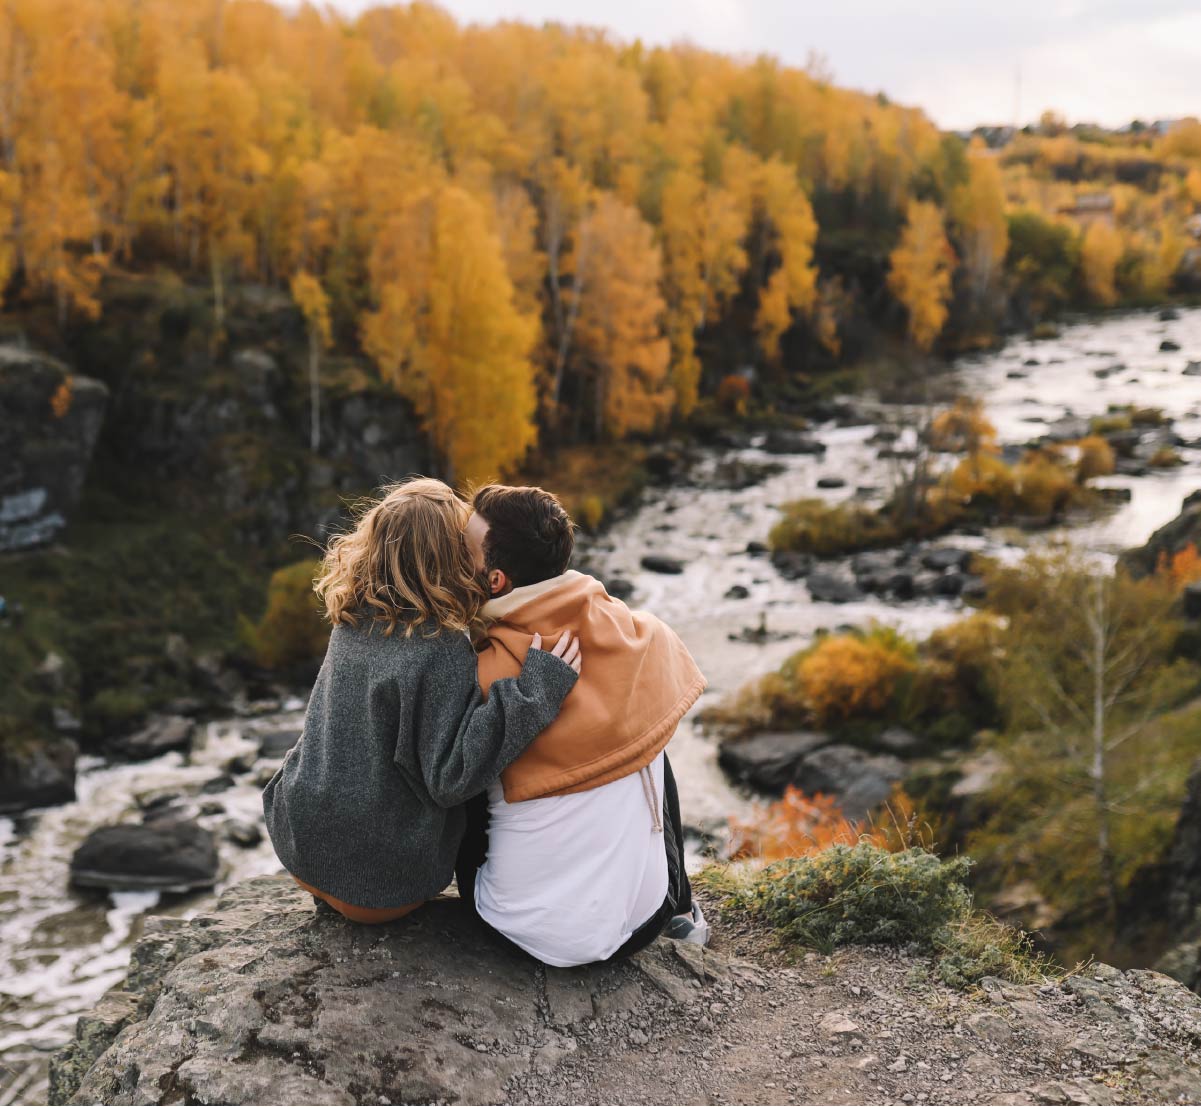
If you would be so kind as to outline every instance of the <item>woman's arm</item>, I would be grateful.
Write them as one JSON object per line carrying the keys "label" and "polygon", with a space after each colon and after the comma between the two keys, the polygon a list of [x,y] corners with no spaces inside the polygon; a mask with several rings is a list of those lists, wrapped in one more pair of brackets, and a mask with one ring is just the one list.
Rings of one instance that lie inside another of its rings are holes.
{"label": "woman's arm", "polygon": [[577,680],[579,660],[578,646],[565,634],[553,652],[542,649],[538,638],[528,652],[520,676],[493,682],[486,702],[477,682],[475,654],[466,638],[458,638],[438,663],[443,666],[423,690],[425,701],[413,718],[422,720],[417,738],[417,754],[425,786],[432,799],[442,807],[456,806],[487,788],[558,715],[562,702]]}

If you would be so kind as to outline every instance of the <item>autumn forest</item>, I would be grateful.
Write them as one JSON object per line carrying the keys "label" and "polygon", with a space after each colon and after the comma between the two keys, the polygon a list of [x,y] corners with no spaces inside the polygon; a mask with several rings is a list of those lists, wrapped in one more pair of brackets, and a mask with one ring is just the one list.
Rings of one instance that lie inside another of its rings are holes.
{"label": "autumn forest", "polygon": [[[9,306],[49,299],[63,322],[103,314],[106,273],[162,267],[210,285],[218,349],[227,288],[249,280],[288,290],[309,326],[314,404],[320,402],[321,356],[332,346],[360,349],[420,416],[445,474],[457,479],[511,471],[535,445],[648,435],[689,414],[744,365],[769,382],[855,360],[886,342],[917,355],[984,346],[1005,329],[1063,308],[1154,301],[1189,282],[1189,220],[1201,202],[1201,123],[1185,121],[1166,134],[1072,131],[1050,116],[1000,149],[942,132],[919,110],[834,85],[818,60],[802,71],[765,58],[738,60],[692,48],[650,49],[564,26],[463,27],[430,4],[378,8],[352,20],[305,5],[291,12],[257,0],[12,0],[0,14],[0,192],[4,196],[1,265]],[[1098,187],[1110,198],[1102,219],[1088,217]]]}

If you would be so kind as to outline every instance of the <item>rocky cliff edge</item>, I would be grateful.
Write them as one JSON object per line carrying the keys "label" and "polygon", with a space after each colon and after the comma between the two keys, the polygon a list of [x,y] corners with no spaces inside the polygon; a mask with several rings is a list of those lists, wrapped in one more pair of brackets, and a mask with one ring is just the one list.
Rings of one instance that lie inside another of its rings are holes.
{"label": "rocky cliff edge", "polygon": [[931,981],[923,959],[899,950],[857,949],[785,958],[761,932],[718,926],[713,951],[662,940],[626,964],[575,970],[548,969],[505,952],[464,917],[453,899],[439,900],[409,919],[384,928],[357,927],[314,905],[285,878],[261,878],[227,890],[213,911],[189,921],[153,919],[133,953],[127,982],[79,1021],[75,1039],[55,1059],[51,1073],[52,1102],[123,1104],[578,1103],[1168,1103],[1201,1101],[1201,998],[1162,974],[1096,965],[1061,981],[1021,987],[986,979],[973,993],[955,992]]}

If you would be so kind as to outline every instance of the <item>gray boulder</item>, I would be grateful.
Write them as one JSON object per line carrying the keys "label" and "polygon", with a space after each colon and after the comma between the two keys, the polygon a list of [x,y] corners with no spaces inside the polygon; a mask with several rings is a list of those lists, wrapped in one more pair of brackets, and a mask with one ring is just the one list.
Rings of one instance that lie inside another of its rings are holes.
{"label": "gray boulder", "polygon": [[850,562],[852,571],[857,578],[865,576],[886,576],[892,572],[904,556],[897,551],[893,550],[881,550],[877,551],[865,551],[853,555]]}
{"label": "gray boulder", "polygon": [[863,593],[857,584],[842,577],[831,571],[823,570],[811,572],[805,580],[813,601],[839,604],[857,601],[863,598]]}
{"label": "gray boulder", "polygon": [[100,381],[73,374],[66,365],[46,355],[14,346],[0,346],[0,551],[28,549],[50,542],[61,532],[78,501],[105,414],[109,390]]}
{"label": "gray boulder", "polygon": [[921,744],[921,740],[910,731],[900,726],[889,726],[875,740],[876,744],[891,753],[903,756],[914,752]]}
{"label": "gray boulder", "polygon": [[678,575],[684,572],[684,564],[681,560],[661,555],[646,555],[641,560],[642,568],[650,572],[669,575]]}
{"label": "gray boulder", "polygon": [[155,757],[172,750],[184,748],[190,745],[196,726],[195,721],[183,716],[152,716],[148,723],[136,732],[111,740],[108,744],[110,751],[133,760],[143,760]]}
{"label": "gray boulder", "polygon": [[732,779],[766,793],[779,794],[790,784],[795,783],[803,757],[831,741],[827,735],[814,732],[798,731],[762,733],[743,740],[723,742],[718,748],[718,762]]}
{"label": "gray boulder", "polygon": [[872,754],[851,745],[836,744],[823,746],[806,755],[801,761],[793,782],[808,794],[825,793],[836,797],[843,812],[849,819],[858,820],[889,799],[894,785],[900,781],[904,773],[904,764],[893,754]]}
{"label": "gray boulder", "polygon": [[813,563],[813,556],[805,553],[787,550],[777,550],[772,552],[770,559],[772,564],[784,579],[792,581],[805,577],[811,570]]}
{"label": "gray boulder", "polygon": [[278,727],[264,730],[258,733],[259,749],[260,756],[273,759],[282,757],[295,746],[302,733],[302,726]]}
{"label": "gray boulder", "polygon": [[1071,441],[1087,436],[1089,432],[1089,424],[1085,419],[1069,415],[1065,415],[1047,427],[1044,437],[1052,441]]}
{"label": "gray boulder", "polygon": [[213,886],[219,874],[219,861],[212,833],[191,821],[170,819],[139,824],[125,824],[103,827],[93,831],[75,851],[70,864],[70,880],[73,885],[114,890],[143,889],[182,892]]}
{"label": "gray boulder", "polygon": [[950,569],[963,570],[967,568],[972,556],[972,551],[953,547],[934,547],[923,551],[920,558],[921,563],[925,568],[935,571],[942,572]]}
{"label": "gray boulder", "polygon": [[734,491],[739,491],[754,486],[783,471],[783,465],[776,463],[750,462],[736,457],[721,460],[716,467],[712,476],[708,483],[711,487]]}
{"label": "gray boulder", "polygon": [[804,454],[820,456],[826,452],[826,446],[820,441],[804,431],[777,428],[768,432],[763,447],[765,452],[778,455],[793,454]]}
{"label": "gray boulder", "polygon": [[0,744],[0,814],[8,814],[28,809],[70,802],[75,799],[75,768],[79,749],[72,739],[59,737],[33,740],[25,744]]}

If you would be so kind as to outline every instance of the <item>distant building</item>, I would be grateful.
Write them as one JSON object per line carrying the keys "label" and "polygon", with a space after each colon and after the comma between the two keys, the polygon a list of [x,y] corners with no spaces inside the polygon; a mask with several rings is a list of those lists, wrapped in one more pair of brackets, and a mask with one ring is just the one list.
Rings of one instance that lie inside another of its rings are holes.
{"label": "distant building", "polygon": [[1085,229],[1095,223],[1103,223],[1108,226],[1113,227],[1115,222],[1114,204],[1112,196],[1108,192],[1082,194],[1077,196],[1073,204],[1059,209],[1059,214],[1072,218]]}
{"label": "distant building", "polygon": [[1007,125],[983,125],[975,127],[971,132],[958,132],[966,141],[973,137],[980,137],[990,149],[1003,148],[1012,142],[1017,132],[1013,126]]}

